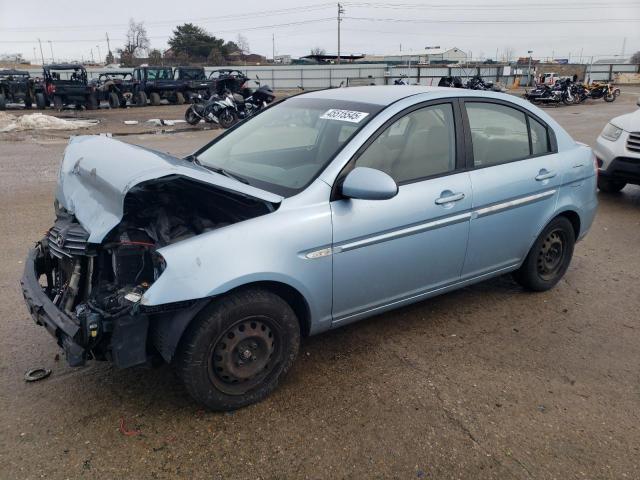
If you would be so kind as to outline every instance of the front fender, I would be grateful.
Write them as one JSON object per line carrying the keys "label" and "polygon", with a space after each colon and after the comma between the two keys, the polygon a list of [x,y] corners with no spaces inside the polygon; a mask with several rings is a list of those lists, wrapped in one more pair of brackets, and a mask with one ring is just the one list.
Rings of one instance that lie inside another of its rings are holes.
{"label": "front fender", "polygon": [[158,251],[166,261],[166,269],[146,292],[142,300],[143,305],[151,306],[210,297],[222,294],[245,284],[268,281],[285,284],[297,290],[305,299],[308,305],[311,319],[311,330],[315,332],[329,327],[331,320],[332,290],[332,256],[309,258],[304,253],[330,246],[332,239],[331,212],[328,201],[305,206],[291,207],[285,200],[280,208],[275,212],[212,231],[163,248]]}

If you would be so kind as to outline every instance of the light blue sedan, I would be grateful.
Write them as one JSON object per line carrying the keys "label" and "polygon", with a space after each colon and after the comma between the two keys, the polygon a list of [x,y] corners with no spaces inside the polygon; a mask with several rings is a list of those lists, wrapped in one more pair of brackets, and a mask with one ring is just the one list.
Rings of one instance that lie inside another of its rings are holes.
{"label": "light blue sedan", "polygon": [[90,359],[111,360],[120,368],[146,363],[155,356],[176,364],[190,395],[212,409],[235,409],[260,400],[270,393],[294,362],[302,336],[312,335],[508,272],[525,288],[541,292],[553,287],[568,270],[575,242],[587,234],[596,212],[596,168],[591,148],[575,142],[551,117],[529,103],[505,94],[438,88],[388,86],[323,90],[289,98],[227,131],[189,157],[181,159],[103,137],[77,137],[70,142],[61,167],[56,196],[57,222],[29,255],[21,286],[33,318],[52,332],[73,366]]}

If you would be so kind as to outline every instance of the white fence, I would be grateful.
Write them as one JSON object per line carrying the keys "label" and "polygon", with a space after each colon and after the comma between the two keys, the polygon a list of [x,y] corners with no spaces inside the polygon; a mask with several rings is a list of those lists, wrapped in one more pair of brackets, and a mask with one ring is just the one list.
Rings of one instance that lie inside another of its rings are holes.
{"label": "white fence", "polygon": [[[275,89],[295,89],[301,87],[305,89],[318,89],[348,85],[349,83],[382,85],[391,84],[398,78],[407,78],[411,84],[437,85],[442,76],[458,76],[465,80],[478,74],[488,81],[500,82],[508,86],[512,85],[517,77],[523,85],[527,79],[527,66],[490,65],[476,66],[439,66],[435,65],[415,66],[393,66],[385,64],[348,64],[342,65],[235,66],[210,66],[204,68],[207,74],[218,69],[237,69],[245,72],[255,87],[255,80],[259,77],[261,81]],[[583,66],[586,70],[586,79],[592,81],[614,81],[617,73],[633,73],[640,72],[640,65],[628,64],[594,64]],[[88,68],[89,79],[109,70],[103,68]],[[28,68],[32,76],[41,76],[41,69]],[[530,77],[533,81],[534,72],[532,68]],[[133,68],[123,68],[125,72]]]}

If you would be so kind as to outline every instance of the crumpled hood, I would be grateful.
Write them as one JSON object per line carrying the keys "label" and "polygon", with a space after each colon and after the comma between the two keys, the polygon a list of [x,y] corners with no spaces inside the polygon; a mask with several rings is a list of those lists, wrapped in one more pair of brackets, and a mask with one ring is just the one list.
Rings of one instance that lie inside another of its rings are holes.
{"label": "crumpled hood", "polygon": [[614,125],[628,132],[633,132],[640,131],[640,109],[637,109],[636,111],[613,118],[610,122]]}
{"label": "crumpled hood", "polygon": [[66,150],[59,173],[56,198],[60,206],[76,216],[79,222],[90,234],[88,241],[92,243],[100,243],[104,238],[122,219],[125,195],[134,187],[144,182],[169,176],[184,177],[218,187],[223,190],[232,192],[273,204],[281,203],[282,197],[242,183],[211,171],[201,166],[170,155],[115,140],[105,136],[80,136],[72,138]]}

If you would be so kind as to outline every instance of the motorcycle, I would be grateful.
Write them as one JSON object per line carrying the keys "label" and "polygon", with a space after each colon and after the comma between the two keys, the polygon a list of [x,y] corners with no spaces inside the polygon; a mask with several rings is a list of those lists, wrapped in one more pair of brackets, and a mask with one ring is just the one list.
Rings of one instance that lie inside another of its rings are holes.
{"label": "motorcycle", "polygon": [[464,88],[464,86],[460,77],[456,76],[442,76],[438,84],[438,86],[442,87],[463,88]]}
{"label": "motorcycle", "polygon": [[570,79],[566,79],[555,82],[557,83],[552,87],[545,84],[538,84],[533,90],[529,91],[525,90],[524,98],[535,104],[546,104],[553,103],[558,104],[562,102],[566,105],[570,105],[574,103],[575,99],[572,93],[571,87],[572,83]]}
{"label": "motorcycle", "polygon": [[275,100],[275,94],[269,85],[261,85],[259,77],[257,76],[256,83],[259,87],[255,91],[245,98],[241,95],[237,94],[230,94],[234,105],[236,117],[241,120],[251,117],[271,103]]}
{"label": "motorcycle", "polygon": [[611,84],[598,83],[594,83],[587,87],[587,94],[588,98],[594,99],[598,99],[603,98],[605,102],[613,102],[620,93],[620,89],[616,88],[613,88]]}
{"label": "motorcycle", "polygon": [[231,96],[226,94],[222,95],[213,94],[207,101],[201,95],[197,95],[193,98],[193,102],[188,108],[185,113],[185,121],[191,125],[195,125],[202,120],[208,123],[215,123],[226,129],[232,126],[237,120],[235,105]]}
{"label": "motorcycle", "polygon": [[485,82],[481,77],[476,75],[467,81],[465,88],[475,90],[493,90],[493,82]]}

